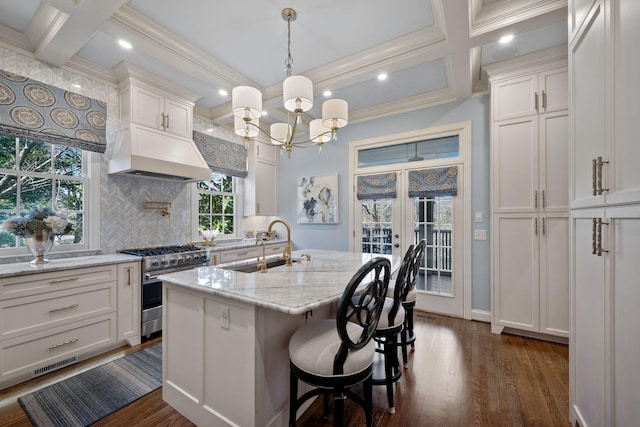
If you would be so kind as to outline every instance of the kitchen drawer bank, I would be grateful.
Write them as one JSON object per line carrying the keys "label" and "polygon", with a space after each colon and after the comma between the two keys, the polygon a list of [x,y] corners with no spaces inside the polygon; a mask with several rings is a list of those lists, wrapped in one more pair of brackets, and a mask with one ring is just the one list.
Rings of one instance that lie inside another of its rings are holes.
{"label": "kitchen drawer bank", "polygon": [[138,258],[116,254],[55,260],[41,268],[35,269],[27,263],[5,264],[0,267],[0,390],[4,388],[88,358],[125,344],[136,345],[140,343],[140,264]]}

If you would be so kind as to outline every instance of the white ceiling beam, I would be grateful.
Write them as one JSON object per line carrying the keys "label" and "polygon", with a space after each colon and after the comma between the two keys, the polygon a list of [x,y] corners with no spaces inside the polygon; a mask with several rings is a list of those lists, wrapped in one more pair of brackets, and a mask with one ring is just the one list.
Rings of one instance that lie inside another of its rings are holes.
{"label": "white ceiling beam", "polygon": [[[84,0],[71,6],[68,1],[62,3],[65,7],[66,11],[57,15],[47,28],[47,33],[39,37],[39,42],[35,47],[35,57],[39,60],[55,66],[61,67],[85,45],[103,23],[107,21],[127,0]],[[48,2],[60,6],[59,2]]]}

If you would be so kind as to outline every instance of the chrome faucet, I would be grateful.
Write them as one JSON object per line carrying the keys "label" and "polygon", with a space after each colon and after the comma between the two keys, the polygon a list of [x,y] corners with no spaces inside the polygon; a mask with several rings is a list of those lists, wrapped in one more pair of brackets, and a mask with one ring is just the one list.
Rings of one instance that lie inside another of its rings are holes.
{"label": "chrome faucet", "polygon": [[267,231],[267,238],[270,239],[272,231],[272,226],[276,223],[280,223],[284,225],[287,231],[287,244],[283,252],[283,256],[286,262],[287,267],[292,267],[292,257],[291,236],[291,232],[289,224],[285,221],[281,219],[274,219],[269,225]]}

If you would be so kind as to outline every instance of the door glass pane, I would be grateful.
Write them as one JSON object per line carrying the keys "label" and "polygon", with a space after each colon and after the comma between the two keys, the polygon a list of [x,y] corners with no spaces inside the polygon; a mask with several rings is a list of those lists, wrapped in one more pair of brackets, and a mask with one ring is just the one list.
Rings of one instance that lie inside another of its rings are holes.
{"label": "door glass pane", "polygon": [[414,243],[418,243],[422,239],[426,239],[427,244],[419,274],[416,280],[416,289],[442,295],[453,295],[452,281],[453,253],[452,240],[453,226],[453,198],[449,196],[444,197],[422,198],[418,197],[414,198]]}
{"label": "door glass pane", "polygon": [[358,150],[358,168],[364,167],[395,164],[426,160],[457,157],[459,156],[459,135],[454,135],[440,138],[434,138],[426,140],[389,145],[367,149]]}
{"label": "door glass pane", "polygon": [[378,254],[392,254],[392,219],[393,199],[387,199],[383,200],[360,200],[362,208],[361,212],[362,236],[361,246],[363,253]]}

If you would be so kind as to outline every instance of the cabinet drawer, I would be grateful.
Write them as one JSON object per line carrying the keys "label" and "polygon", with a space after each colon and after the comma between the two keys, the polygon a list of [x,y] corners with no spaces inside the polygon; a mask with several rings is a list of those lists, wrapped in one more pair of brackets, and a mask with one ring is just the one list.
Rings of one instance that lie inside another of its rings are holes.
{"label": "cabinet drawer", "polygon": [[116,283],[111,282],[79,288],[75,288],[43,294],[7,300],[0,302],[0,329],[2,333],[0,341],[47,328],[53,327],[94,316],[115,311]]}
{"label": "cabinet drawer", "polygon": [[286,246],[286,244],[274,244],[272,245],[265,245],[265,253],[267,256],[270,255],[282,254],[283,253]]}
{"label": "cabinet drawer", "polygon": [[113,282],[117,281],[117,265],[109,265],[107,266],[102,266],[52,272],[31,274],[0,279],[0,300],[20,297],[91,285],[108,282]]}
{"label": "cabinet drawer", "polygon": [[94,348],[98,349],[113,344],[115,340],[116,327],[115,312],[86,321],[77,322],[38,333],[31,334],[17,339],[7,340],[2,343],[0,350],[1,377],[0,384],[18,377],[38,375],[50,365],[59,364],[66,360],[91,353]]}
{"label": "cabinet drawer", "polygon": [[248,259],[253,257],[257,257],[258,253],[256,247],[250,247],[246,248],[222,251],[220,255],[220,263],[232,262],[235,261]]}

